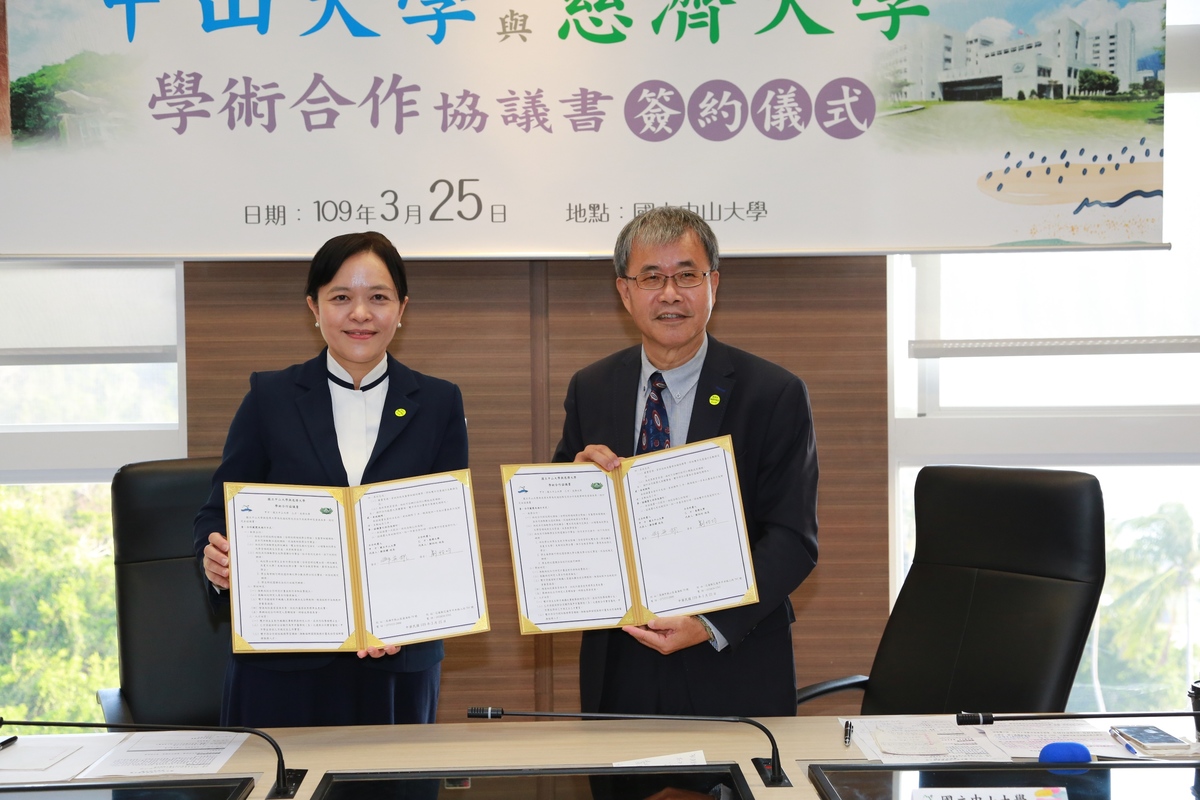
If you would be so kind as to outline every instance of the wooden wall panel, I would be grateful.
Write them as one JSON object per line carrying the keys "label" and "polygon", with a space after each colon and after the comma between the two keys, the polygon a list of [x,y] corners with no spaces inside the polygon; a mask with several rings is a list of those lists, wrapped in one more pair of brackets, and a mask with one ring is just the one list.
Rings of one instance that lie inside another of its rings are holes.
{"label": "wooden wall panel", "polygon": [[[446,262],[409,264],[411,302],[391,351],[412,368],[457,382],[464,391],[492,632],[447,641],[439,721],[459,721],[468,705],[506,705],[513,709],[578,710],[577,665],[578,633],[520,637],[517,626],[512,573],[499,480],[499,464],[543,459],[560,437],[566,384],[575,370],[639,339],[614,289],[610,262]],[[817,570],[793,596],[800,620],[795,629],[798,680],[804,683],[868,670],[887,611],[886,334],[884,266],[883,258],[726,259],[711,330],[716,337],[781,364],[806,379],[812,397],[822,475],[819,492],[820,554]],[[250,371],[277,368],[309,358],[323,346],[302,298],[306,264],[196,263],[185,267],[189,454],[219,454],[230,419],[245,392]],[[856,713],[860,696],[851,693],[802,709],[802,713]]]}
{"label": "wooden wall panel", "polygon": [[307,264],[246,262],[185,264],[185,327],[188,416],[188,448],[190,457],[221,454],[230,420],[249,388],[249,377],[252,371],[277,369],[311,358],[324,344],[303,299]]}
{"label": "wooden wall panel", "polygon": [[[569,380],[575,371],[600,358],[641,340],[615,290],[611,261],[573,262],[550,262],[549,268],[549,419],[552,448],[560,441],[565,413],[562,405]],[[579,709],[578,667],[579,633],[560,633],[544,635],[553,639],[554,695],[548,706],[557,709]]]}
{"label": "wooden wall panel", "polygon": [[491,625],[490,633],[447,640],[438,721],[463,722],[468,705],[495,705],[518,709],[534,708],[534,639],[519,636],[513,575],[500,480],[500,464],[531,461],[530,323],[528,265],[523,262],[440,262],[409,265],[411,303],[404,316],[404,341],[395,355],[413,368],[456,382],[462,390],[467,417],[471,466]]}

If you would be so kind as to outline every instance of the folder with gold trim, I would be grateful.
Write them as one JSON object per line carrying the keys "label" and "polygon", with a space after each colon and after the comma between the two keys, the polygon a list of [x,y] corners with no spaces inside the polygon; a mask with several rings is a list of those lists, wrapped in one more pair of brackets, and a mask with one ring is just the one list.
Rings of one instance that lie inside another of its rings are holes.
{"label": "folder with gold trim", "polygon": [[520,629],[523,634],[641,625],[658,616],[695,615],[754,602],[758,599],[731,438],[724,436],[624,459],[612,474],[591,463],[511,465],[501,467],[517,594]]}
{"label": "folder with gold trim", "polygon": [[227,483],[225,487],[227,527],[231,552],[231,606],[234,652],[308,652],[357,651],[369,646],[400,645],[485,631],[490,629],[469,469],[354,487],[330,487]]}

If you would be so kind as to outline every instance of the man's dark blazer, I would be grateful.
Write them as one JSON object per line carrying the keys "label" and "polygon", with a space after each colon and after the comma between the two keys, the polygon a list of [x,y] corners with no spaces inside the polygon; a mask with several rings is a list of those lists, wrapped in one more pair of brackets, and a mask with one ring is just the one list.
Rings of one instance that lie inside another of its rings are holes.
{"label": "man's dark blazer", "polygon": [[[732,437],[760,602],[704,615],[730,643],[721,653],[705,643],[657,659],[655,670],[664,670],[687,691],[691,707],[681,711],[659,702],[657,712],[732,715],[795,715],[795,681],[790,626],[794,616],[788,595],[810,574],[817,559],[816,494],[819,470],[807,388],[799,378],[773,363],[709,338],[708,350],[699,378],[688,434],[689,442],[728,434]],[[564,434],[555,452],[554,461],[570,461],[588,444],[604,444],[620,457],[634,455],[641,358],[641,345],[611,355],[575,373],[566,392]],[[632,712],[634,708],[613,708],[614,696],[648,709],[655,698],[637,697],[638,675],[606,675],[614,637],[633,638],[619,629],[584,632],[580,656],[581,709]]]}
{"label": "man's dark blazer", "polygon": [[[211,531],[226,534],[224,482],[256,482],[300,485],[347,486],[348,480],[338,446],[327,374],[326,350],[315,359],[282,370],[251,374],[249,391],[233,419],[208,502],[200,510],[194,522],[195,551],[200,563]],[[413,371],[388,355],[388,389],[376,444],[364,471],[363,484],[467,468],[468,450],[462,394],[455,384]],[[363,660],[369,667],[396,672],[414,672],[427,669],[442,659],[444,650],[441,640],[405,646],[394,656]],[[333,660],[332,654],[256,654],[234,657],[253,659],[254,666],[290,670],[321,667]],[[216,603],[227,603],[227,593],[218,594],[209,583],[210,598]]]}

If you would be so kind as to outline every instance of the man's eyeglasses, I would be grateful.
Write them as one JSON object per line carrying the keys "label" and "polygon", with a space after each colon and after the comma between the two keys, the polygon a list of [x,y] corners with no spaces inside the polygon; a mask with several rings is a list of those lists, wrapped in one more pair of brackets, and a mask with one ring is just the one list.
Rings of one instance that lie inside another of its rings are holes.
{"label": "man's eyeglasses", "polygon": [[681,271],[672,275],[656,272],[649,272],[641,273],[635,276],[621,276],[628,280],[635,281],[638,287],[645,290],[660,290],[666,286],[668,279],[673,279],[677,287],[681,289],[698,287],[711,272]]}

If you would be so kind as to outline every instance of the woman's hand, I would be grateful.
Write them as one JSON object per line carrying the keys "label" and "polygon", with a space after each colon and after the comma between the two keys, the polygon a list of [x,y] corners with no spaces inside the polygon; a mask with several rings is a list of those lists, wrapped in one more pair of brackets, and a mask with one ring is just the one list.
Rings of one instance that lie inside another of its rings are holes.
{"label": "woman's hand", "polygon": [[227,539],[218,532],[211,532],[208,538],[209,543],[204,549],[203,565],[206,578],[215,586],[221,589],[229,589],[230,564],[229,553],[229,545]]}
{"label": "woman's hand", "polygon": [[361,659],[368,656],[372,658],[379,658],[385,655],[394,655],[400,651],[400,645],[387,645],[382,648],[370,646],[363,650],[357,651],[357,656]]}

